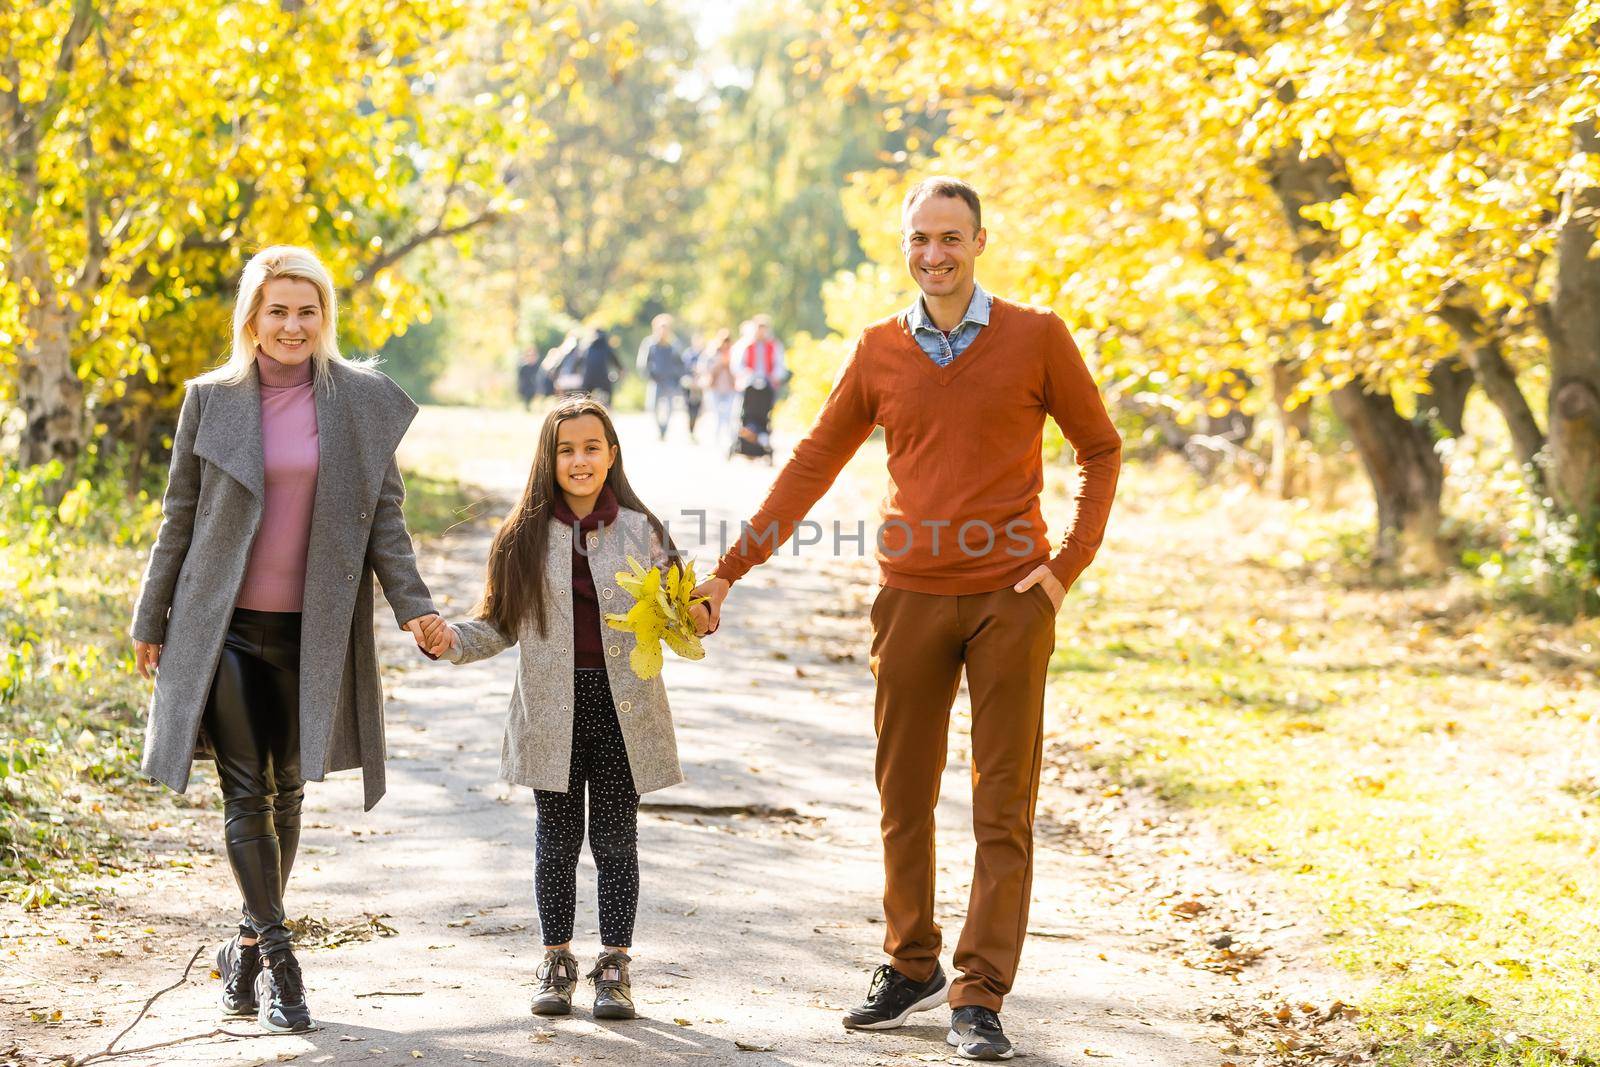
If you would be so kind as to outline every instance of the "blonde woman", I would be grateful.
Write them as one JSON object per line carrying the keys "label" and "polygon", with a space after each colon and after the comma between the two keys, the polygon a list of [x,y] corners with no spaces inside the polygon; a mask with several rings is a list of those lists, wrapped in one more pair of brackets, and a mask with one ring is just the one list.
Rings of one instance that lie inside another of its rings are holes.
{"label": "blonde woman", "polygon": [[282,245],[261,251],[245,265],[234,310],[232,354],[224,365],[188,383],[176,430],[160,529],[144,576],[132,628],[138,670],[156,678],[142,766],[145,773],[180,792],[187,789],[193,757],[215,758],[224,802],[227,855],[244,901],[238,933],[217,950],[224,1010],[255,1015],[267,1030],[296,1031],[311,1027],[299,966],[291,949],[282,899],[298,845],[304,780],[322,780],[328,771],[362,767],[367,809],[384,794],[382,693],[374,644],[372,575],[376,574],[399,621],[430,654],[444,649],[448,636],[417,570],[401,507],[405,490],[393,455],[417,408],[393,381],[367,365],[342,359],[337,344],[336,302],[331,276],[312,251]]}

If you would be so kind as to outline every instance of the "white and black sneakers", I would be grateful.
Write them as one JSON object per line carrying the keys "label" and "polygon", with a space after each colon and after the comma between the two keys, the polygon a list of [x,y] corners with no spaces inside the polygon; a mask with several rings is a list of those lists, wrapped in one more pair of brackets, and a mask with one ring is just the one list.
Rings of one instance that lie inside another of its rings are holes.
{"label": "white and black sneakers", "polygon": [[223,982],[220,1001],[223,1011],[229,1015],[244,1016],[256,1014],[257,1006],[255,991],[256,978],[261,968],[261,956],[257,943],[242,944],[237,934],[218,948],[216,956],[217,971]]}
{"label": "white and black sneakers", "polygon": [[[911,1014],[937,1007],[947,1001],[948,985],[942,969],[936,964],[933,974],[924,982],[917,982],[885,963],[875,970],[865,1003],[848,1012],[843,1021],[845,1028],[855,1030],[889,1030],[903,1025]],[[1005,1060],[1014,1057],[1014,1048],[1003,1032],[997,1013],[987,1008],[972,1005],[954,1008],[946,1040],[962,1058],[983,1061]]]}
{"label": "white and black sneakers", "polygon": [[273,956],[263,956],[257,944],[242,944],[237,934],[218,948],[216,956],[217,971],[222,980],[221,1007],[228,1015],[244,1016],[255,1015],[263,1028],[273,1032],[303,1032],[313,1027],[305,1001],[304,988],[298,963],[290,950],[285,948]]}
{"label": "white and black sneakers", "polygon": [[1014,1054],[1014,1048],[1004,1033],[997,1013],[985,1007],[970,1005],[954,1009],[950,1029],[946,1038],[947,1044],[955,1047],[959,1056],[966,1059],[982,1061],[994,1061],[1010,1059]]}
{"label": "white and black sneakers", "polygon": [[848,1012],[842,1021],[845,1028],[856,1030],[885,1030],[900,1027],[912,1013],[937,1007],[946,1001],[948,986],[942,968],[936,963],[934,972],[926,981],[917,982],[886,964],[877,967],[870,984],[866,1002]]}
{"label": "white and black sneakers", "polygon": [[299,965],[291,950],[286,947],[262,958],[262,965],[256,980],[257,1020],[262,1027],[273,1032],[302,1032],[312,1028],[312,1021],[306,1004],[304,987]]}

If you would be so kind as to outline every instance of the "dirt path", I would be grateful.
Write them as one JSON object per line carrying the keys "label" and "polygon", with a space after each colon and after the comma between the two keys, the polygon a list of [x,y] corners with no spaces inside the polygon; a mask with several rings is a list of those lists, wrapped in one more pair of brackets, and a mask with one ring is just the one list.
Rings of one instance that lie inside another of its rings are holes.
{"label": "dirt path", "polygon": [[[705,662],[670,661],[667,671],[689,785],[648,796],[640,827],[643,881],[633,981],[645,1018],[628,1024],[535,1020],[526,1009],[540,942],[532,895],[532,795],[496,782],[501,727],[516,654],[464,668],[421,662],[393,629],[380,625],[389,692],[390,794],[372,814],[360,816],[360,783],[348,774],[309,790],[308,828],[290,899],[292,914],[324,920],[331,933],[302,954],[319,1031],[286,1038],[210,1037],[114,1063],[549,1063],[908,1064],[945,1061],[944,1011],[923,1014],[897,1033],[846,1034],[838,1014],[862,994],[883,938],[866,612],[875,586],[871,561],[784,554],[739,585]],[[1041,804],[1032,934],[1005,1018],[1022,1054],[1036,1064],[1219,1065],[1266,1046],[1261,1020],[1303,1043],[1332,1000],[1332,978],[1301,958],[1307,924],[1274,901],[1270,885],[1226,860],[1205,834],[1142,798],[1111,796],[1057,744]],[[101,1049],[155,991],[176,980],[195,947],[220,939],[232,890],[206,776],[192,817],[151,830],[147,866],[108,886],[103,905],[36,917],[0,909],[0,1010],[16,1029],[0,1053],[23,1063]],[[666,519],[714,498],[709,534],[746,516],[773,475],[765,466],[726,463],[683,440],[659,446],[642,419],[623,424],[631,478]],[[518,414],[428,410],[412,434],[460,441],[486,435],[503,443],[461,469],[462,476],[506,498],[521,486],[533,420]],[[965,712],[957,713],[940,815],[940,919],[952,944],[962,921],[971,858]],[[219,1016],[207,951],[187,981],[160,998],[120,1047],[137,1047],[221,1028],[248,1035],[254,1026]],[[424,550],[424,572],[446,610],[462,613],[475,595],[489,533],[482,527],[460,529]],[[821,518],[872,516],[872,456],[820,507]],[[593,869],[586,856],[580,876],[578,941],[594,943]],[[672,521],[679,544],[694,549],[694,523]],[[1308,1006],[1271,1014],[1284,999]],[[1273,950],[1251,966],[1253,945]]]}

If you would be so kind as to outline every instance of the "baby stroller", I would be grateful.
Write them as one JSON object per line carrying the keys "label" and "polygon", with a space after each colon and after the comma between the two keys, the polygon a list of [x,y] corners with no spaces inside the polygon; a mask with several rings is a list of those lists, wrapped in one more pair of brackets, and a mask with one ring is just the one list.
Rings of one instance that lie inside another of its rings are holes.
{"label": "baby stroller", "polygon": [[730,456],[743,456],[755,459],[765,459],[770,466],[773,462],[773,450],[770,440],[771,417],[776,397],[776,390],[766,379],[758,377],[751,380],[743,392],[740,425],[737,435],[730,449]]}

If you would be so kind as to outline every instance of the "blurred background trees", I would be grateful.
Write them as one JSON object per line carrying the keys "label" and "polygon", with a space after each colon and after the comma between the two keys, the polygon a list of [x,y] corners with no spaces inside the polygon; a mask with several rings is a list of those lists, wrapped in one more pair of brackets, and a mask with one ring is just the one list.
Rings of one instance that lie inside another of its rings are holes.
{"label": "blurred background trees", "polygon": [[[227,302],[243,260],[270,242],[303,243],[319,248],[345,288],[351,347],[371,348],[427,317],[436,279],[405,269],[416,252],[442,240],[462,239],[507,215],[513,202],[504,171],[504,154],[540,136],[536,99],[525,93],[484,91],[470,100],[442,91],[450,71],[517,71],[569,48],[576,22],[552,19],[499,38],[483,35],[473,19],[513,13],[511,4],[467,8],[444,1],[391,5],[351,0],[322,4],[111,4],[79,2],[7,6],[0,20],[7,45],[0,57],[0,209],[4,214],[5,255],[0,261],[0,401],[14,408],[21,466],[60,460],[71,473],[86,446],[110,434],[142,451],[155,414],[169,407],[178,384],[215,360],[227,346]],[[574,87],[553,82],[540,91],[553,96]]]}
{"label": "blurred background trees", "polygon": [[344,284],[346,345],[382,355],[416,395],[477,401],[508,396],[518,352],[549,348],[576,325],[612,327],[629,353],[654,313],[678,312],[686,332],[709,332],[766,311],[795,350],[794,420],[819,400],[850,334],[910,300],[894,236],[907,175],[948,170],[983,190],[992,243],[981,276],[994,291],[1056,308],[1078,333],[1136,450],[1178,450],[1208,478],[1231,471],[1280,496],[1306,495],[1349,472],[1372,494],[1371,565],[1436,570],[1465,563],[1592,604],[1600,491],[1600,162],[1596,2],[1232,2],[813,0],[785,7],[636,0],[458,5],[447,0],[108,5],[81,0],[6,8],[0,70],[0,272],[0,383],[5,449],[17,468],[63,464],[45,495],[59,502],[80,464],[106,445],[125,450],[136,489],[184,380],[222,355],[229,292],[246,255],[271,241],[315,245]]}
{"label": "blurred background trees", "polygon": [[[924,165],[968,176],[991,196],[1017,296],[1055,307],[1077,330],[1125,412],[1143,412],[1166,440],[1176,419],[1192,455],[1244,454],[1280,494],[1297,491],[1311,404],[1337,415],[1331,442],[1356,453],[1376,503],[1375,563],[1443,564],[1453,549],[1442,443],[1461,437],[1468,398],[1481,396],[1499,426],[1482,425],[1498,463],[1520,469],[1525,493],[1503,504],[1546,533],[1544,563],[1593,592],[1596,512],[1600,510],[1600,259],[1594,255],[1600,175],[1594,119],[1600,93],[1595,4],[1323,3],[1194,2],[1149,5],[1107,0],[1061,5],[1025,0],[940,5],[832,0],[815,54],[839,88],[866,88],[910,111],[943,113],[950,126]],[[875,215],[888,218],[899,183],[878,183]]]}

